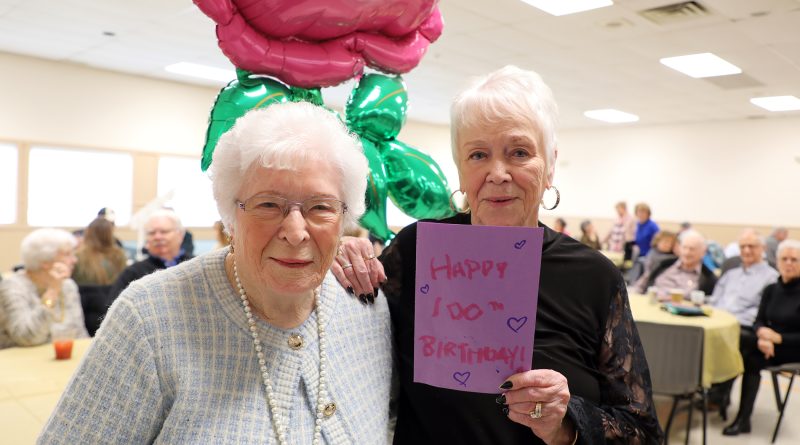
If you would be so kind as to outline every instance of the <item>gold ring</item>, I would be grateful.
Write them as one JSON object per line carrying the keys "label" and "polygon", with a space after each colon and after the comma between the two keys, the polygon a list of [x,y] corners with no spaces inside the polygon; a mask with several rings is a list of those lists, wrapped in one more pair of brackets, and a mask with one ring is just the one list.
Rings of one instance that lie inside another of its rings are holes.
{"label": "gold ring", "polygon": [[349,264],[345,264],[341,266],[343,270],[353,267],[352,264],[348,263]]}
{"label": "gold ring", "polygon": [[369,255],[366,259],[367,260],[371,260],[376,258],[377,257],[373,254]]}
{"label": "gold ring", "polygon": [[542,417],[542,406],[541,402],[536,402],[534,409],[534,410],[529,413],[529,416],[533,419],[538,419]]}

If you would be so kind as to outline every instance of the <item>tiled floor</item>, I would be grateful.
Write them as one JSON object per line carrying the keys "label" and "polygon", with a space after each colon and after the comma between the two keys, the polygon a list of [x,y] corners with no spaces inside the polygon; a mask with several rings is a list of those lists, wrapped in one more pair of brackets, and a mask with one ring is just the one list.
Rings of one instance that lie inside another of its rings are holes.
{"label": "tiled floor", "polygon": [[[721,431],[735,416],[738,410],[739,394],[739,378],[733,388],[731,405],[728,410],[728,421],[724,422],[717,412],[709,413],[707,431],[707,444],[738,445],[765,445],[770,443],[771,437],[778,415],[771,379],[768,373],[763,372],[760,388],[751,420],[753,432],[733,437],[723,436]],[[796,377],[775,445],[781,445],[800,444],[800,380]],[[669,442],[673,444],[683,444],[685,439],[685,431],[688,412],[679,410],[675,417],[670,433]],[[702,414],[696,409],[693,414],[689,443],[695,445],[702,445]],[[656,396],[656,408],[663,427],[668,417],[672,399],[668,397]],[[787,379],[779,379],[782,383],[782,393],[785,393]]]}

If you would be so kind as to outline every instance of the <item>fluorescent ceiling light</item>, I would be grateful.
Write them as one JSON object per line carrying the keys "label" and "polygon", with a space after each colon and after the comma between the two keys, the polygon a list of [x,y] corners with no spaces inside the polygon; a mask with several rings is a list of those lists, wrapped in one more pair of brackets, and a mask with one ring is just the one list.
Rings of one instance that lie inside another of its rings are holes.
{"label": "fluorescent ceiling light", "polygon": [[800,98],[793,96],[774,96],[772,97],[767,97],[751,98],[750,102],[769,111],[789,111],[800,110]]}
{"label": "fluorescent ceiling light", "polygon": [[236,79],[236,71],[217,68],[209,66],[186,62],[179,62],[165,67],[166,71],[187,76],[211,80],[218,81],[226,83]]}
{"label": "fluorescent ceiling light", "polygon": [[613,109],[600,109],[596,110],[584,111],[584,116],[593,119],[610,123],[620,123],[635,122],[639,120],[639,117],[633,114],[628,113]]}
{"label": "fluorescent ceiling light", "polygon": [[613,0],[521,0],[524,2],[554,16],[559,16],[571,14],[613,5]]}
{"label": "fluorescent ceiling light", "polygon": [[742,72],[740,68],[711,53],[696,54],[659,59],[661,63],[671,68],[690,76],[694,78],[702,78],[738,74]]}

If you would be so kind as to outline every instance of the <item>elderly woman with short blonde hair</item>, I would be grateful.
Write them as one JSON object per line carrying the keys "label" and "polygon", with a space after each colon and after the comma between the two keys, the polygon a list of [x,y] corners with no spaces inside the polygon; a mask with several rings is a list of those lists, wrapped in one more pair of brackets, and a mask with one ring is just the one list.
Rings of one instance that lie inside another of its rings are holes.
{"label": "elderly woman with short blonde hair", "polygon": [[45,427],[40,443],[247,443],[316,444],[385,443],[388,437],[388,402],[392,368],[390,325],[385,299],[370,307],[349,296],[328,271],[345,227],[356,222],[363,211],[368,168],[359,143],[330,111],[305,103],[285,103],[249,112],[218,142],[211,169],[214,196],[232,245],[135,281],[114,303],[88,354]]}
{"label": "elderly woman with short blonde hair", "polygon": [[71,329],[76,337],[88,337],[84,322],[84,317],[76,283],[70,277],[76,262],[75,251],[77,240],[68,232],[60,229],[44,228],[35,230],[25,237],[21,244],[21,254],[24,267],[7,279],[0,281],[0,349],[13,346],[32,346],[46,343],[51,340],[51,329],[53,325],[60,325]]}

